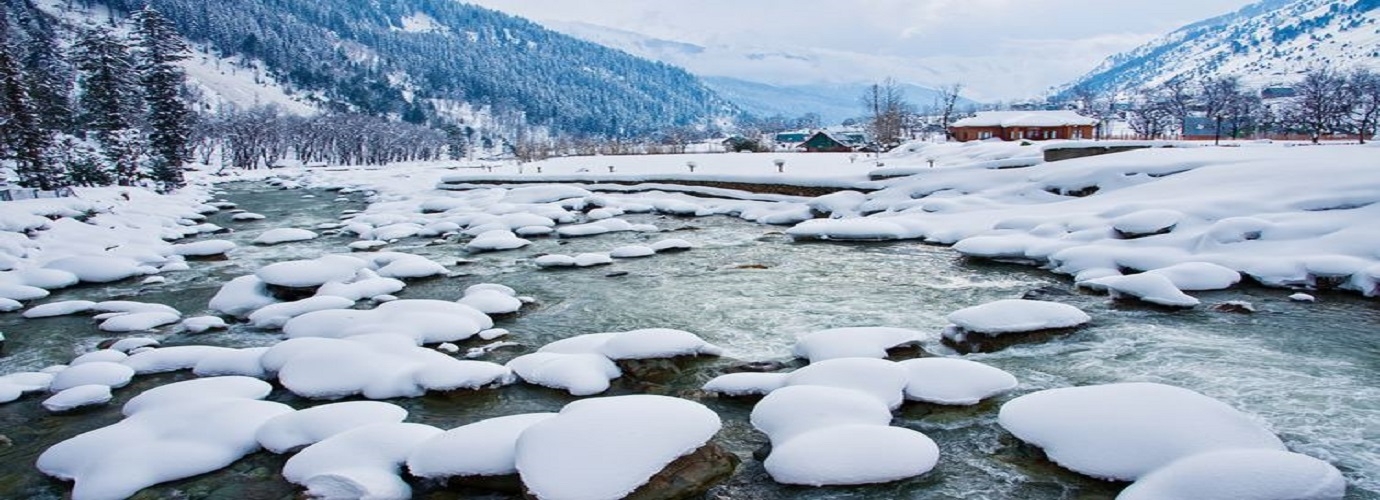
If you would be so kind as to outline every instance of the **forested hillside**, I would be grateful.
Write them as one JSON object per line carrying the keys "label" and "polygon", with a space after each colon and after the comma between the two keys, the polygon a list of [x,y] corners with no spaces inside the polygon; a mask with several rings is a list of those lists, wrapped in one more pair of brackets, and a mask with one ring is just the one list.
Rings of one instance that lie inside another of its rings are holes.
{"label": "forested hillside", "polygon": [[169,18],[184,36],[225,56],[241,56],[262,61],[278,78],[303,90],[315,91],[325,98],[324,108],[393,115],[418,124],[437,115],[437,100],[461,101],[524,114],[528,124],[548,126],[560,133],[609,137],[639,136],[674,126],[702,125],[735,111],[693,76],[682,70],[552,32],[523,19],[450,0],[355,0],[312,2],[269,0],[210,2],[202,0],[88,0],[87,4],[109,6],[119,17],[150,4]]}

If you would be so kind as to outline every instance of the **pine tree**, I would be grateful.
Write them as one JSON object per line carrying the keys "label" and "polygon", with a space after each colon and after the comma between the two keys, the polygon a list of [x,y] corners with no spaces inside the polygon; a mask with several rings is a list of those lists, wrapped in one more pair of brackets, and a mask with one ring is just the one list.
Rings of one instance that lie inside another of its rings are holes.
{"label": "pine tree", "polygon": [[60,169],[50,162],[47,153],[51,143],[51,134],[42,128],[37,110],[29,93],[28,84],[17,56],[18,51],[6,38],[4,32],[0,30],[0,141],[4,147],[4,155],[14,161],[19,183],[23,187],[50,190],[67,185]]}
{"label": "pine tree", "polygon": [[24,46],[26,53],[23,60],[24,68],[30,76],[30,94],[39,112],[39,117],[44,129],[52,131],[72,131],[72,105],[70,97],[73,79],[72,70],[55,41],[52,37],[33,36]]}
{"label": "pine tree", "polygon": [[92,130],[103,143],[115,132],[133,127],[136,122],[138,91],[134,79],[135,75],[128,48],[125,43],[105,28],[93,27],[84,32],[73,46],[73,62],[82,73],[82,92],[80,96],[81,120],[84,129]]}
{"label": "pine tree", "polygon": [[188,145],[191,129],[191,111],[181,96],[186,77],[183,71],[176,63],[189,57],[187,47],[176,30],[168,20],[149,5],[133,16],[138,53],[138,67],[140,80],[144,89],[144,100],[147,107],[149,132],[148,142],[153,158],[150,175],[158,184],[160,192],[167,192],[185,186],[182,166],[189,158]]}

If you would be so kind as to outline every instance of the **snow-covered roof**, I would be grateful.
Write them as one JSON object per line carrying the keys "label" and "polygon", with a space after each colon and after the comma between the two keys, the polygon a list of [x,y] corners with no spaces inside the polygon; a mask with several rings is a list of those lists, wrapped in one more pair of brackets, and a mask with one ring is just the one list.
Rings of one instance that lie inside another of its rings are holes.
{"label": "snow-covered roof", "polygon": [[1072,111],[1057,110],[1053,111],[1010,111],[978,112],[975,116],[958,120],[951,126],[958,127],[1049,127],[1072,125],[1096,125],[1096,119],[1079,115]]}

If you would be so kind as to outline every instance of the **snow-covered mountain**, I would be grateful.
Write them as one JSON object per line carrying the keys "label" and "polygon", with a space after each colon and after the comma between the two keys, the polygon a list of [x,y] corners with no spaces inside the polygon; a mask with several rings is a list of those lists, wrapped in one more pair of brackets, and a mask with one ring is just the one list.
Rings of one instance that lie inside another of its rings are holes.
{"label": "snow-covered mountain", "polygon": [[886,57],[797,46],[789,49],[719,45],[704,45],[657,38],[634,32],[587,23],[546,21],[544,26],[576,37],[646,58],[685,68],[704,79],[711,88],[747,111],[760,116],[782,115],[793,118],[808,113],[818,113],[828,124],[864,114],[858,101],[865,87],[875,81],[868,75],[890,75],[902,83],[909,101],[922,108],[930,105],[938,93],[931,82],[946,82],[944,72],[928,66]]}
{"label": "snow-covered mountain", "polygon": [[1124,92],[1155,85],[1180,77],[1192,79],[1210,76],[1238,76],[1248,85],[1259,86],[1292,82],[1309,69],[1327,65],[1343,70],[1360,66],[1380,68],[1380,0],[1264,0],[1231,13],[1190,24],[1138,48],[1109,58],[1091,72],[1057,91],[1083,84],[1101,91]]}

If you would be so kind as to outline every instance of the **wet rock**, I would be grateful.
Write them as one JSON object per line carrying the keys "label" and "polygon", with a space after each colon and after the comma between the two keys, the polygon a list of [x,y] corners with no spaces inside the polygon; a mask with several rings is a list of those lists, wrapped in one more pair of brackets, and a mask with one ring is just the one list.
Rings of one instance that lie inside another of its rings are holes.
{"label": "wet rock", "polygon": [[887,359],[894,361],[900,361],[925,357],[931,354],[924,350],[922,344],[918,341],[914,341],[898,345],[887,349]]}
{"label": "wet rock", "polygon": [[744,264],[732,266],[732,269],[751,270],[762,270],[769,269],[769,267],[765,265],[761,264]]}
{"label": "wet rock", "polygon": [[523,494],[523,486],[519,474],[512,474],[508,475],[480,476],[460,476],[448,478],[447,485],[450,489],[471,489],[498,492],[516,495]]}
{"label": "wet rock", "polygon": [[614,272],[606,273],[605,277],[618,277],[627,276],[629,273],[626,271],[618,271]]}
{"label": "wet rock", "polygon": [[1043,286],[1025,292],[1021,298],[1027,300],[1051,300],[1063,297],[1070,297],[1074,295],[1073,293],[1060,287],[1050,286]]}
{"label": "wet rock", "polygon": [[757,373],[774,372],[782,370],[788,367],[786,363],[775,361],[755,361],[751,362],[742,362],[729,367],[724,372],[729,373],[752,372]]}
{"label": "wet rock", "polygon": [[1214,311],[1225,313],[1248,314],[1256,312],[1255,307],[1251,303],[1243,301],[1228,301],[1214,305],[1211,309]]}
{"label": "wet rock", "polygon": [[318,287],[314,286],[308,287],[293,287],[269,284],[266,284],[266,288],[270,295],[281,301],[290,302],[305,299],[315,296]]}
{"label": "wet rock", "polygon": [[1046,329],[1016,333],[1007,333],[996,336],[991,336],[980,333],[967,331],[959,327],[951,325],[945,329],[945,334],[940,338],[943,344],[963,354],[982,353],[988,353],[998,351],[1019,344],[1037,343],[1047,341],[1055,337],[1069,334],[1079,328]]}
{"label": "wet rock", "polygon": [[714,442],[710,442],[697,450],[674,461],[653,477],[649,481],[627,496],[624,500],[676,500],[700,498],[711,488],[731,477],[741,460],[736,456]]}
{"label": "wet rock", "polygon": [[0,434],[0,448],[5,448],[12,447],[14,444],[12,440],[6,435]]}
{"label": "wet rock", "polygon": [[656,385],[663,385],[687,373],[693,372],[694,368],[715,359],[713,356],[677,356],[668,358],[631,359],[615,360],[616,365],[623,373],[623,379],[641,385],[649,384]]}

